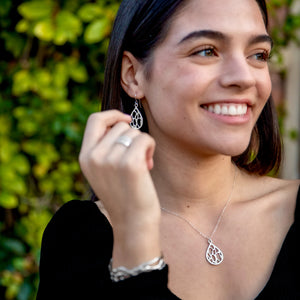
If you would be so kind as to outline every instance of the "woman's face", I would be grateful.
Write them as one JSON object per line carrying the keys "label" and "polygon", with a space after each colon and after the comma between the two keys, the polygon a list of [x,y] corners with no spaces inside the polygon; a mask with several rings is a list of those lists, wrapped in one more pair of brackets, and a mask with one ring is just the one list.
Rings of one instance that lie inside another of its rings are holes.
{"label": "woman's face", "polygon": [[267,61],[271,48],[271,41],[266,31],[262,15],[260,9],[254,0],[191,0],[173,20],[166,38],[154,51],[151,61],[152,65],[150,79],[145,77],[141,80],[145,98],[143,102],[148,122],[150,134],[156,139],[157,143],[169,147],[175,144],[180,147],[206,155],[219,153],[233,156],[242,153],[248,146],[252,130],[271,92],[271,85]]}

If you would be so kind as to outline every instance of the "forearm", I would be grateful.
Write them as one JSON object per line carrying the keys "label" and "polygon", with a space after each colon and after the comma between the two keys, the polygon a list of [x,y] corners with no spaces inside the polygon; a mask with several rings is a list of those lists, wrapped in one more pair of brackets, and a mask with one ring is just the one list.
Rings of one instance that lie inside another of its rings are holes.
{"label": "forearm", "polygon": [[160,236],[160,214],[148,220],[135,218],[129,223],[117,226],[113,228],[114,237],[113,256],[112,254],[113,262],[113,267],[123,266],[128,268],[132,268],[161,255]]}

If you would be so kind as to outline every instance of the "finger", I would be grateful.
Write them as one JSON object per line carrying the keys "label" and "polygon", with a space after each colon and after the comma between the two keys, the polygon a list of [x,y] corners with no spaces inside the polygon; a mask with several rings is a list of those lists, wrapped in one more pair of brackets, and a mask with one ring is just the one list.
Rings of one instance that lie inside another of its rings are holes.
{"label": "finger", "polygon": [[102,138],[100,143],[99,144],[100,147],[103,147],[109,150],[109,151],[113,150],[114,147],[115,149],[115,145],[118,149],[119,147],[123,148],[126,146],[119,144],[121,143],[117,143],[118,138],[122,136],[126,136],[132,139],[139,134],[140,134],[140,131],[130,128],[129,124],[122,122],[120,122],[112,127],[108,133]]}
{"label": "finger", "polygon": [[155,142],[153,138],[149,135],[144,133],[141,133],[135,137],[131,145],[126,149],[128,150],[124,152],[122,159],[125,164],[134,165],[138,168],[143,167],[147,168],[147,170],[150,170],[153,166],[153,157],[155,149]]}
{"label": "finger", "polygon": [[106,112],[95,113],[90,116],[87,122],[82,144],[81,151],[84,152],[89,149],[91,149],[94,145],[98,143],[99,141],[107,131],[110,128],[119,122],[123,122],[130,123],[131,117],[119,111],[115,110],[105,111]]}
{"label": "finger", "polygon": [[155,142],[154,145],[150,147],[148,147],[146,154],[146,159],[147,167],[149,171],[153,169],[154,165],[153,154],[154,156],[155,146]]}
{"label": "finger", "polygon": [[123,136],[125,136],[132,140],[131,145],[136,136],[141,135],[141,132],[135,129],[131,129],[128,124],[122,123],[118,123],[110,130],[97,145],[98,146],[94,147],[92,155],[100,159],[104,159],[105,163],[111,166],[117,166],[120,160],[124,153],[132,145],[127,146],[123,144],[118,142],[118,139]]}

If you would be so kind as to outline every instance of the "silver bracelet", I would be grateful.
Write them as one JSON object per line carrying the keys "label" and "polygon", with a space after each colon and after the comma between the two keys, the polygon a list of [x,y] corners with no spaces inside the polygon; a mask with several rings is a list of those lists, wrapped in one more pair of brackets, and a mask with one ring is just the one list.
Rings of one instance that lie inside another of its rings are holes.
{"label": "silver bracelet", "polygon": [[151,260],[141,264],[138,266],[131,269],[125,268],[127,267],[121,266],[116,268],[112,268],[112,259],[111,259],[108,267],[109,269],[111,279],[113,282],[117,282],[128,278],[134,276],[138,275],[145,272],[149,272],[155,270],[160,270],[164,268],[166,264],[164,260],[163,261],[163,256],[159,256],[161,257],[155,257],[155,258]]}

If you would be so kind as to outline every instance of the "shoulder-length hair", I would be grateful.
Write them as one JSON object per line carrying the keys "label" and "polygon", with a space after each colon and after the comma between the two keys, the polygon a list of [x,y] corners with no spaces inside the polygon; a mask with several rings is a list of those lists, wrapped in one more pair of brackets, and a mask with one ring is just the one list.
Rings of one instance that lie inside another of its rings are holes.
{"label": "shoulder-length hair", "polygon": [[[121,4],[117,14],[111,36],[107,57],[103,90],[102,110],[117,109],[129,114],[133,107],[133,99],[128,96],[121,87],[121,68],[123,53],[125,51],[129,51],[140,61],[145,64],[149,64],[151,69],[151,54],[155,48],[163,41],[168,31],[169,26],[172,20],[176,15],[188,2],[184,0],[124,0]],[[241,154],[232,158],[237,166],[253,174],[264,175],[271,171],[278,172],[281,161],[282,146],[276,112],[273,101],[271,96],[270,96],[253,130],[250,142],[248,148]],[[268,15],[265,0],[256,0],[257,4],[259,5],[266,28],[268,28]],[[148,133],[148,126],[146,121],[141,130]]]}

